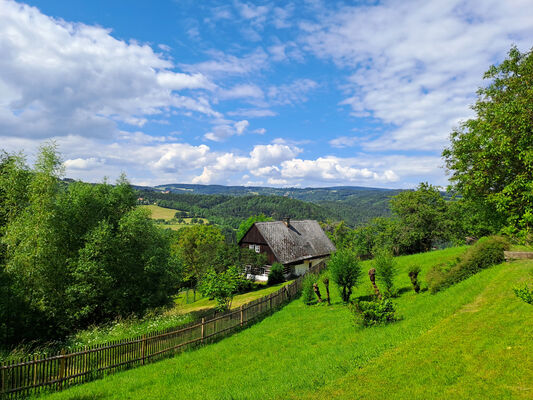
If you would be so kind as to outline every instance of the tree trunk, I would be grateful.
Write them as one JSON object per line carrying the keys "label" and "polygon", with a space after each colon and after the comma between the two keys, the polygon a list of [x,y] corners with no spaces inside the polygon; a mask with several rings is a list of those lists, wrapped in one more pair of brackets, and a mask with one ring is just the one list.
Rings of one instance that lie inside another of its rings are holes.
{"label": "tree trunk", "polygon": [[331,304],[330,299],[329,284],[329,280],[326,276],[323,280],[323,282],[325,286],[327,295],[327,300],[329,306]]}
{"label": "tree trunk", "polygon": [[368,273],[369,275],[370,280],[374,288],[375,294],[377,297],[377,298],[381,300],[382,298],[380,291],[375,282],[375,276],[376,272],[375,268],[371,268]]}
{"label": "tree trunk", "polygon": [[319,288],[317,283],[314,283],[313,286],[314,291],[316,295],[318,298],[318,302],[321,303],[322,301],[322,300]]}

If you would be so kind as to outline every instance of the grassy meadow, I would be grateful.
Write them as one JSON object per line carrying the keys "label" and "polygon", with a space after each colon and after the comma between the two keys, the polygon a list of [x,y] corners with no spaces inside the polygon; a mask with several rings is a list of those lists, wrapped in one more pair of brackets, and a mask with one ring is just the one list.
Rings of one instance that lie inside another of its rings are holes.
{"label": "grassy meadow", "polygon": [[[165,220],[165,224],[159,224],[162,228],[169,229],[178,230],[189,225],[193,224],[192,221],[193,218],[182,218],[186,223],[178,223],[175,215],[178,210],[161,207],[157,205],[141,205],[140,207],[144,208],[150,211],[152,219],[157,220]],[[204,218],[197,218],[197,220],[202,220],[206,225],[209,221]]]}
{"label": "grassy meadow", "polygon": [[[98,326],[78,332],[68,339],[66,348],[73,348],[100,344],[112,341],[125,339],[169,328],[178,327],[193,321],[213,311],[216,302],[197,293],[197,300],[193,302],[193,295],[191,290],[189,296],[189,302],[186,301],[186,292],[181,292],[175,297],[174,306],[166,310],[155,310],[147,315],[142,319],[134,317],[117,320],[110,324]],[[290,282],[269,286],[250,292],[236,295],[232,302],[231,307],[235,308],[241,305],[274,292]]]}
{"label": "grassy meadow", "polygon": [[[512,288],[525,282],[533,283],[533,261],[517,261],[492,267],[434,296],[425,291],[417,295],[409,289],[410,283],[406,273],[409,266],[416,263],[422,267],[421,280],[432,265],[454,259],[463,252],[464,247],[397,258],[401,272],[396,282],[402,293],[395,301],[401,320],[389,325],[363,329],[354,325],[352,314],[340,301],[336,288],[332,288],[333,305],[305,306],[301,300],[295,300],[280,311],[249,328],[217,343],[147,366],[124,372],[49,396],[53,399],[164,399],[325,399],[336,398],[357,399],[498,398],[530,399],[533,393],[533,308],[515,297]],[[354,296],[364,296],[372,292],[366,275]],[[365,262],[363,270],[369,269],[369,262]]]}

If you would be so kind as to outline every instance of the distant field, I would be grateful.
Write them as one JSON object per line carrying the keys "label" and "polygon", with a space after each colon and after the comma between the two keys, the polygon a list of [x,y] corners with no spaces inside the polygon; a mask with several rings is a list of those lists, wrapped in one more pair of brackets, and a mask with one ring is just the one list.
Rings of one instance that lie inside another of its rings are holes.
{"label": "distant field", "polygon": [[[147,209],[151,212],[152,219],[163,219],[166,221],[170,221],[175,219],[175,215],[178,210],[166,208],[155,205],[141,205],[140,207]],[[177,230],[187,226],[193,225],[192,222],[192,218],[184,218],[185,223],[160,224],[162,228]],[[206,225],[209,221],[204,218],[197,218],[197,220],[202,220]]]}
{"label": "distant field", "polygon": [[155,205],[142,205],[139,207],[147,209],[151,212],[152,219],[160,219],[169,220],[173,219],[177,211],[177,210],[165,208]]}
{"label": "distant field", "polygon": [[[134,399],[186,398],[191,399],[482,399],[530,399],[533,392],[533,342],[530,335],[533,330],[533,307],[516,298],[511,289],[526,282],[533,283],[533,261],[518,261],[494,266],[448,289],[433,295],[425,291],[417,295],[410,288],[406,272],[410,264],[420,264],[424,274],[432,265],[454,259],[465,248],[456,248],[399,258],[400,275],[397,284],[404,292],[395,302],[402,320],[386,326],[365,329],[354,326],[352,314],[341,304],[336,288],[332,288],[333,305],[305,306],[300,299],[294,301],[281,310],[257,324],[217,343],[151,365],[120,373],[101,380],[51,395],[55,399]],[[371,294],[371,288],[366,276],[354,296]],[[364,263],[365,272],[370,263]]]}

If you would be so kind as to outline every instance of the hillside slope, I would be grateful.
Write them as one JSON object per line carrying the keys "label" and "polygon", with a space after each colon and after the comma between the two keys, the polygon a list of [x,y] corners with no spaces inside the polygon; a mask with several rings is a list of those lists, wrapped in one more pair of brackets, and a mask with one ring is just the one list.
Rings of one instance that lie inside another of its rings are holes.
{"label": "hillside slope", "polygon": [[[157,363],[119,374],[50,396],[55,399],[105,398],[114,399],[146,398],[206,399],[367,398],[497,398],[529,398],[533,392],[533,341],[530,333],[533,329],[533,308],[515,297],[511,289],[524,280],[532,281],[533,262],[504,263],[484,271],[438,294],[405,292],[396,301],[402,320],[386,326],[364,329],[354,327],[351,314],[340,302],[335,289],[332,305],[305,306],[299,299],[254,326],[212,345]],[[409,280],[405,272],[412,263],[421,264],[424,274],[433,264],[455,258],[464,247],[398,258],[402,272],[397,281],[398,286],[408,288]],[[369,294],[370,288],[366,280],[355,295]]]}

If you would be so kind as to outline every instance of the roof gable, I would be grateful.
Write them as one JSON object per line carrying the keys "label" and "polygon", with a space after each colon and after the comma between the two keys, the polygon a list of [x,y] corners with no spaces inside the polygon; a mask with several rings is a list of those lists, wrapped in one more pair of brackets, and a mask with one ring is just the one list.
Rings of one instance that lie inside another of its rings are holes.
{"label": "roof gable", "polygon": [[334,245],[325,234],[317,221],[311,220],[305,220],[303,221],[291,221],[289,226],[286,226],[284,222],[279,221],[269,222],[256,222],[254,225],[268,244],[278,260],[283,264],[292,263],[298,261],[321,256],[327,256],[336,250]]}

